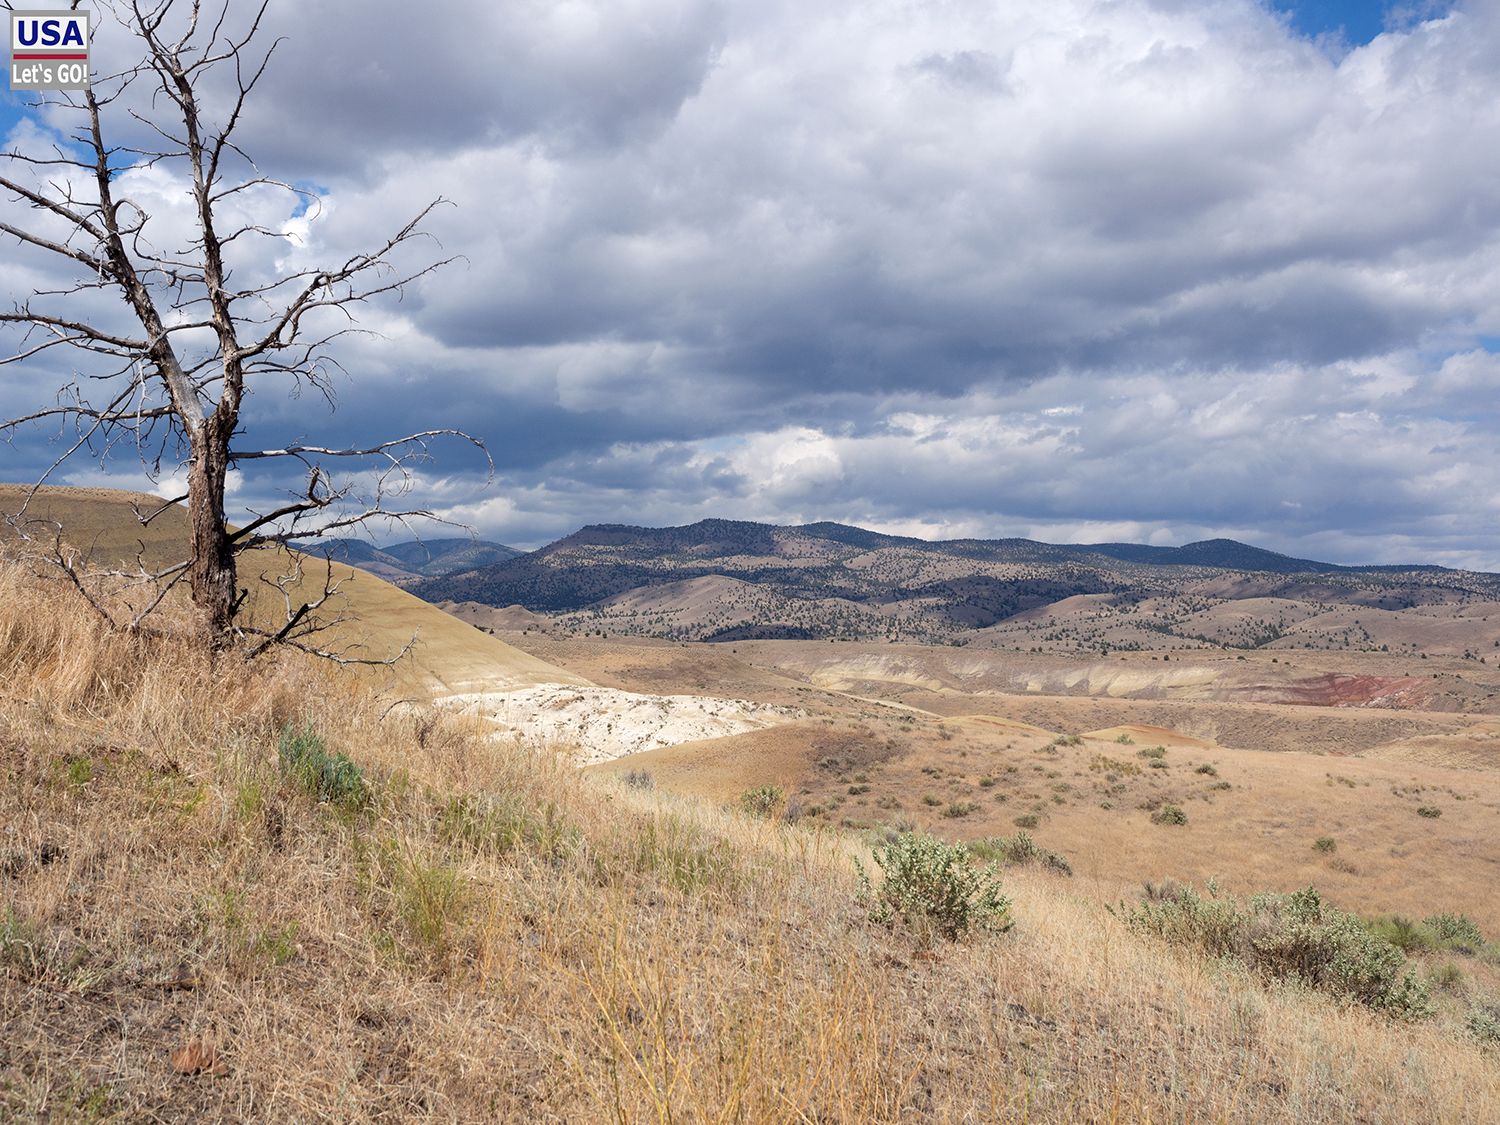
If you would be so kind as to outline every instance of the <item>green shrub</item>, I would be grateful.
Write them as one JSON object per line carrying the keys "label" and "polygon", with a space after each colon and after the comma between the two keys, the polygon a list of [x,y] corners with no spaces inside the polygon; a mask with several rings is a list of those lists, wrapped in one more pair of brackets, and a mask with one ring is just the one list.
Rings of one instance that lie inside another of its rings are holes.
{"label": "green shrub", "polygon": [[1433,819],[1441,817],[1442,813],[1441,809],[1434,806],[1421,806],[1416,809],[1418,815],[1424,818]]}
{"label": "green shrub", "polygon": [[1474,1038],[1484,1044],[1500,1046],[1500,1003],[1480,1002],[1471,1009],[1466,1020],[1467,1029]]}
{"label": "green shrub", "polygon": [[1115,743],[1122,745],[1129,745],[1134,744],[1134,739],[1127,733],[1123,732],[1114,739]]}
{"label": "green shrub", "polygon": [[1200,896],[1192,887],[1169,884],[1159,888],[1148,884],[1146,900],[1138,907],[1125,909],[1122,916],[1135,928],[1174,944],[1196,947],[1213,956],[1233,956],[1267,977],[1293,981],[1401,1018],[1421,1018],[1432,1012],[1429,988],[1407,964],[1402,951],[1369,929],[1357,916],[1331,908],[1312,887],[1289,895],[1259,894],[1245,904],[1218,893],[1211,885],[1208,897]]}
{"label": "green shrub", "polygon": [[1451,960],[1448,960],[1428,971],[1428,983],[1430,987],[1445,991],[1454,991],[1462,988],[1464,975],[1460,967]]}
{"label": "green shrub", "polygon": [[1012,837],[996,837],[976,842],[970,846],[973,854],[981,860],[1000,863],[1005,866],[1037,865],[1072,877],[1073,871],[1068,861],[1059,853],[1039,846],[1027,832],[1019,831]]}
{"label": "green shrub", "polygon": [[1448,913],[1442,913],[1427,917],[1423,923],[1434,935],[1438,944],[1444,948],[1471,955],[1480,952],[1485,947],[1485,939],[1477,924],[1467,916]]}
{"label": "green shrub", "polygon": [[278,755],[283,773],[296,779],[317,801],[331,803],[349,811],[360,811],[369,804],[372,795],[360,768],[342,752],[330,755],[321,737],[308,726],[299,731],[289,722],[282,729],[278,745]]}
{"label": "green shrub", "polygon": [[1033,814],[1024,814],[1013,819],[1013,824],[1017,827],[1023,829],[1036,829],[1039,825],[1040,821],[1039,817]]}
{"label": "green shrub", "polygon": [[1160,885],[1146,883],[1144,901],[1136,908],[1123,908],[1123,918],[1134,928],[1162,939],[1170,944],[1197,947],[1213,956],[1230,956],[1234,954],[1242,936],[1245,918],[1235,901],[1219,895],[1211,884],[1208,897],[1200,896],[1193,887],[1169,881]]}
{"label": "green shrub", "polygon": [[1001,892],[993,863],[981,869],[971,865],[969,849],[961,844],[950,845],[926,834],[903,833],[873,851],[873,860],[884,876],[878,891],[872,888],[868,873],[859,865],[862,898],[870,903],[869,920],[890,926],[900,921],[923,937],[931,930],[952,941],[976,929],[1002,932],[1011,928],[1010,902]]}
{"label": "green shrub", "polygon": [[1210,763],[1204,763],[1195,768],[1195,773],[1210,776],[1217,776],[1218,772],[1215,766]]}
{"label": "green shrub", "polygon": [[979,805],[975,802],[965,801],[957,801],[949,804],[943,811],[941,815],[946,818],[963,818],[968,816],[979,809]]}
{"label": "green shrub", "polygon": [[1113,759],[1106,755],[1098,754],[1093,757],[1088,767],[1093,772],[1101,772],[1111,775],[1120,775],[1131,776],[1140,774],[1140,767],[1131,761]]}
{"label": "green shrub", "polygon": [[1144,748],[1138,751],[1138,756],[1148,759],[1159,760],[1164,758],[1166,753],[1166,749],[1162,744],[1154,747]]}
{"label": "green shrub", "polygon": [[753,816],[764,818],[771,818],[777,815],[784,802],[784,791],[777,785],[763,785],[746,790],[741,796],[739,802],[742,810]]}
{"label": "green shrub", "polygon": [[1313,845],[1314,849],[1320,852],[1326,853],[1330,853],[1336,850],[1337,844],[1333,837],[1324,836],[1318,838]]}
{"label": "green shrub", "polygon": [[1165,804],[1151,815],[1151,822],[1160,825],[1182,826],[1187,824],[1188,820],[1186,813],[1178,806],[1171,804]]}
{"label": "green shrub", "polygon": [[1367,920],[1366,926],[1371,934],[1406,953],[1431,950],[1437,947],[1436,937],[1426,926],[1400,915],[1386,915]]}

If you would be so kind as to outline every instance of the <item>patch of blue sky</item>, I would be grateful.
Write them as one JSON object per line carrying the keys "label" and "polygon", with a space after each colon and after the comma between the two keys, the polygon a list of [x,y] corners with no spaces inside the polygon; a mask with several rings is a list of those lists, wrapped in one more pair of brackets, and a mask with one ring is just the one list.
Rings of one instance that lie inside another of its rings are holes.
{"label": "patch of blue sky", "polygon": [[1270,0],[1272,7],[1289,16],[1292,30],[1310,39],[1327,41],[1353,48],[1367,44],[1388,29],[1408,26],[1415,21],[1443,16],[1454,6],[1452,0],[1314,0]]}
{"label": "patch of blue sky", "polygon": [[321,200],[331,194],[331,189],[327,186],[311,180],[300,179],[290,182],[297,195],[291,217],[295,219],[303,217],[310,211],[316,211],[321,205]]}

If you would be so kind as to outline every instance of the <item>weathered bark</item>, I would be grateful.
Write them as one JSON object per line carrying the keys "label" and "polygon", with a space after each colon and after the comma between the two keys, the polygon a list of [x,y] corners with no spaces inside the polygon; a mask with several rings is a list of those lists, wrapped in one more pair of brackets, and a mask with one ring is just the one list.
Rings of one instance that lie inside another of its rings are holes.
{"label": "weathered bark", "polygon": [[192,599],[199,612],[211,648],[222,649],[230,644],[237,599],[237,572],[234,548],[229,536],[224,507],[225,484],[228,465],[228,441],[219,439],[217,418],[210,418],[205,428],[205,440],[198,444],[189,467],[189,512],[192,541],[192,550],[189,580]]}

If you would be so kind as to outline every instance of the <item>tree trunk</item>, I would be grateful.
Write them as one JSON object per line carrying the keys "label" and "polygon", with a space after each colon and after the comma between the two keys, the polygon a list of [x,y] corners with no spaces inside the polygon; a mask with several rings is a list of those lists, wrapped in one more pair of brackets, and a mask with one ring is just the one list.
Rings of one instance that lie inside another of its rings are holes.
{"label": "tree trunk", "polygon": [[207,421],[189,466],[189,496],[188,505],[192,539],[192,561],[189,574],[192,599],[201,615],[209,644],[216,650],[227,647],[232,638],[231,626],[236,602],[237,586],[236,564],[224,511],[225,482],[228,463],[228,437],[219,433],[218,419],[211,416]]}

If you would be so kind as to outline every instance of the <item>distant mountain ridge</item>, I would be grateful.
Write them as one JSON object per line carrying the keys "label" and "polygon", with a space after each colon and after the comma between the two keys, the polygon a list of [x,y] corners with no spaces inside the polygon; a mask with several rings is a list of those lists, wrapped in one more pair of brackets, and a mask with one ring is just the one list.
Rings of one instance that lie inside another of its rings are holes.
{"label": "distant mountain ridge", "polygon": [[[534,552],[412,583],[412,591],[431,601],[521,607],[536,613],[573,616],[572,625],[670,637],[729,640],[757,637],[881,637],[952,643],[1016,617],[1080,597],[1102,598],[1120,614],[1151,598],[1207,598],[1217,602],[1271,598],[1399,610],[1435,601],[1500,597],[1500,577],[1431,566],[1355,567],[1297,558],[1223,538],[1170,547],[1119,543],[1049,544],[1027,539],[929,541],[827,522],[788,527],[708,518],[690,525],[656,528],[617,524],[591,524]],[[1161,610],[1161,620],[1142,621],[1131,635],[1179,630],[1174,613]],[[1286,623],[1260,620],[1243,626],[1246,637],[1276,639]],[[731,579],[729,583],[698,583],[707,578]]]}
{"label": "distant mountain ridge", "polygon": [[357,567],[399,585],[407,586],[416,581],[503,563],[522,554],[519,550],[505,545],[467,537],[456,537],[415,540],[379,547],[363,539],[345,537],[309,540],[291,544],[302,552]]}
{"label": "distant mountain ridge", "polygon": [[778,533],[789,533],[867,550],[896,547],[935,552],[1002,557],[1014,561],[1061,561],[1097,555],[1122,561],[1161,566],[1196,566],[1284,574],[1305,574],[1347,572],[1458,572],[1432,564],[1395,564],[1345,565],[1295,557],[1226,538],[1214,538],[1171,547],[1113,542],[1086,544],[1053,544],[1024,538],[933,540],[893,535],[826,521],[804,525],[783,526],[721,519],[705,519],[693,524],[661,528],[619,524],[591,524],[540,549],[539,553],[569,546],[631,546],[638,550],[680,550],[692,548],[707,552],[715,547],[731,546],[746,553],[775,550]]}
{"label": "distant mountain ridge", "polygon": [[1124,561],[1170,566],[1201,566],[1281,574],[1324,573],[1361,568],[1292,557],[1225,538],[1216,538],[1173,547],[1112,543],[1085,545],[1084,550]]}

